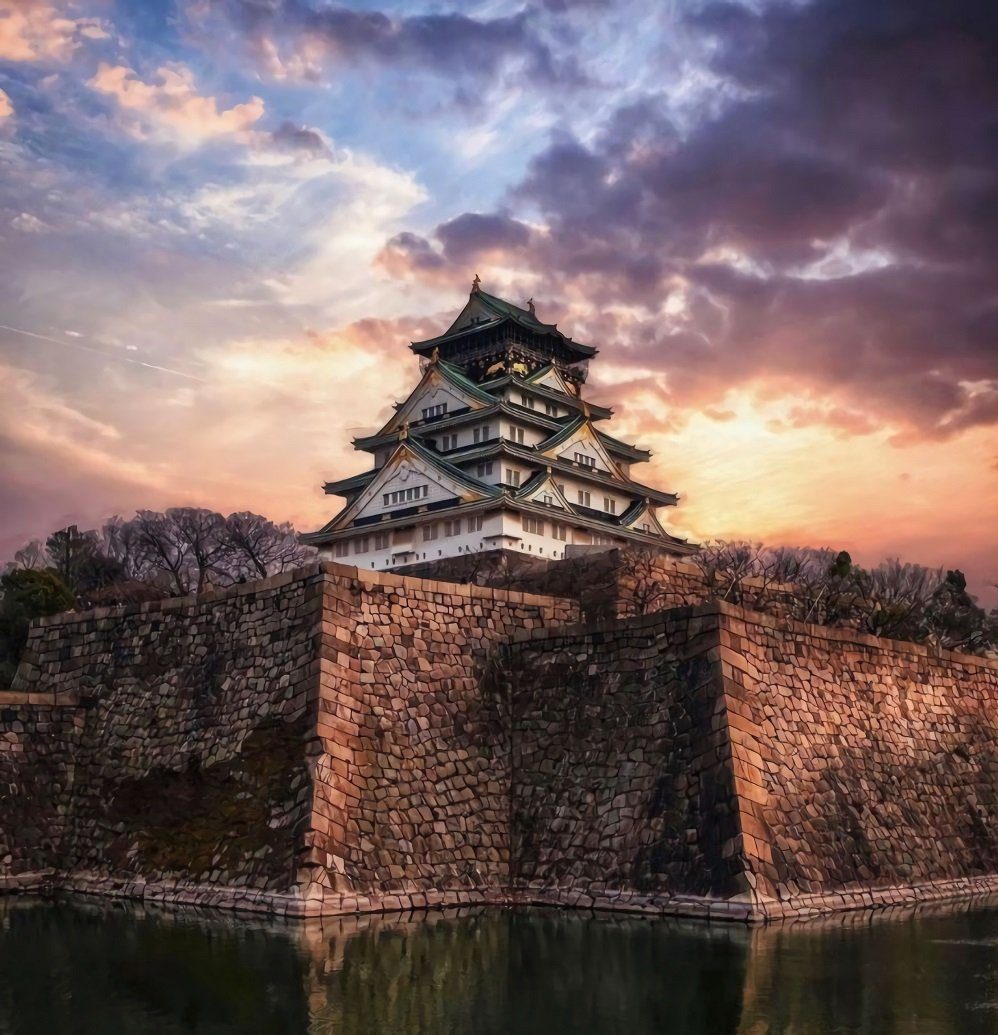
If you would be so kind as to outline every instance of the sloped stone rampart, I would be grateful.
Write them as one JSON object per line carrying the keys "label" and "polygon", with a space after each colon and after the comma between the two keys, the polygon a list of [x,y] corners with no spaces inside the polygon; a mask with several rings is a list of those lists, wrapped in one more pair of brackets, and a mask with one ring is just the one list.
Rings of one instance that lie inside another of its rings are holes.
{"label": "sloped stone rampart", "polygon": [[442,895],[454,902],[501,895],[509,879],[509,723],[487,673],[490,647],[514,632],[563,625],[579,618],[575,602],[502,590],[361,572],[356,580],[328,579],[325,585],[317,727],[322,752],[315,765],[316,785],[308,869],[302,876],[303,895],[324,908],[350,910],[382,902],[399,907]]}
{"label": "sloped stone rampart", "polygon": [[222,594],[53,616],[33,627],[13,693],[0,695],[0,783],[10,791],[0,802],[0,863],[9,876],[54,870],[120,881],[178,879],[269,890],[285,889],[296,864],[295,845],[309,819],[311,780],[303,748],[317,679],[322,576],[316,571],[278,577]]}
{"label": "sloped stone rampart", "polygon": [[768,857],[756,866],[761,881],[782,900],[805,901],[810,897],[858,889],[977,879],[998,871],[998,662],[947,652],[933,654],[923,646],[879,639],[854,632],[781,622],[764,615],[728,608],[722,612],[720,657],[726,698],[744,733],[746,749],[734,772],[752,792],[753,834],[769,845]]}
{"label": "sloped stone rampart", "polygon": [[215,595],[54,617],[35,625],[14,692],[0,694],[0,890],[52,883],[79,890],[306,915],[476,903],[542,903],[745,920],[987,894],[998,890],[998,716],[998,663],[777,620],[717,602],[581,626],[577,601],[323,565]]}

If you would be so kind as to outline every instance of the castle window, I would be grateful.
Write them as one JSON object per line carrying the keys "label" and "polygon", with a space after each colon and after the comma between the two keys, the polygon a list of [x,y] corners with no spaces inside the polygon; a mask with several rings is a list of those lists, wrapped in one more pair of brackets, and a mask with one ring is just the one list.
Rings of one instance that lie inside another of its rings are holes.
{"label": "castle window", "polygon": [[603,508],[606,513],[611,514],[616,514],[616,501],[612,498],[608,497],[604,497],[603,502]]}
{"label": "castle window", "polygon": [[544,535],[545,531],[545,523],[539,519],[525,514],[522,519],[522,523],[524,531],[530,533],[540,535]]}
{"label": "castle window", "polygon": [[389,546],[390,538],[389,533],[385,532],[375,534],[374,539],[374,548],[377,550],[386,550]]}
{"label": "castle window", "polygon": [[477,465],[477,477],[482,478],[492,475],[494,467],[492,460],[487,462],[484,462]]}
{"label": "castle window", "polygon": [[578,490],[578,501],[579,505],[589,508],[591,505],[591,495],[589,491],[585,490]]}
{"label": "castle window", "polygon": [[519,444],[524,444],[524,429],[515,425],[511,425],[509,429],[509,436],[512,441]]}
{"label": "castle window", "polygon": [[491,428],[489,424],[474,428],[474,443],[487,442],[491,436]]}
{"label": "castle window", "polygon": [[353,545],[353,550],[354,554],[366,553],[368,550],[368,537],[363,536],[355,539]]}
{"label": "castle window", "polygon": [[461,519],[453,519],[444,521],[444,533],[447,537],[460,535],[461,531]]}
{"label": "castle window", "polygon": [[584,467],[595,468],[596,462],[594,458],[583,453],[579,452],[574,452],[574,461]]}
{"label": "castle window", "polygon": [[457,434],[446,434],[442,436],[442,451],[446,452],[457,448],[458,442],[458,438]]}
{"label": "castle window", "polygon": [[552,534],[553,538],[563,541],[567,540],[568,526],[563,523],[557,522],[552,523]]}
{"label": "castle window", "polygon": [[467,531],[470,533],[481,531],[483,527],[483,516],[481,514],[467,518]]}
{"label": "castle window", "polygon": [[427,407],[422,409],[422,416],[424,420],[430,419],[444,415],[447,411],[447,403],[446,402]]}
{"label": "castle window", "polygon": [[423,541],[430,541],[438,539],[438,527],[436,523],[433,523],[422,526],[422,535]]}
{"label": "castle window", "polygon": [[428,486],[424,484],[420,486],[416,486],[383,494],[383,505],[387,507],[415,501],[424,498],[428,495]]}
{"label": "castle window", "polygon": [[546,505],[554,505],[554,498],[551,494],[547,493],[542,496],[542,502]]}
{"label": "castle window", "polygon": [[551,402],[545,402],[545,412],[547,415],[556,417],[559,416],[559,409],[557,405]]}
{"label": "castle window", "polygon": [[521,394],[521,404],[526,408],[533,410],[536,408],[536,402],[534,398],[526,394]]}
{"label": "castle window", "polygon": [[505,482],[512,486],[520,486],[521,482],[521,472],[517,470],[507,469],[505,473]]}
{"label": "castle window", "polygon": [[349,551],[349,541],[345,540],[341,540],[333,544],[333,553],[335,557],[339,558],[347,556]]}

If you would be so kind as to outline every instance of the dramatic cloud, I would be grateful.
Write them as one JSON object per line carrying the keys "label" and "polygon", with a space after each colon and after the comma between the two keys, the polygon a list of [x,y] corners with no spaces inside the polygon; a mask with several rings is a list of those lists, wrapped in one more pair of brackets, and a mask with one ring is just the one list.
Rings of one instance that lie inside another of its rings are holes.
{"label": "dramatic cloud", "polygon": [[220,111],[216,98],[199,94],[191,71],[181,65],[158,68],[155,83],[145,83],[130,68],[102,63],[88,85],[96,91],[113,97],[126,115],[125,125],[134,135],[143,136],[162,131],[193,141],[201,141],[243,132],[257,122],[264,113],[264,102],[258,97]]}
{"label": "dramatic cloud", "polygon": [[195,3],[189,8],[193,22],[201,29],[222,17],[241,32],[264,72],[277,79],[322,80],[340,66],[370,63],[392,68],[410,67],[447,78],[464,77],[474,80],[493,78],[509,63],[523,68],[524,72],[546,85],[558,80],[579,81],[574,62],[556,60],[547,44],[534,31],[527,9],[508,17],[477,18],[458,11],[394,16],[377,10],[357,10],[344,5],[312,5],[302,0],[278,0],[264,4],[251,0],[227,0],[223,4]]}
{"label": "dramatic cloud", "polygon": [[618,361],[665,371],[671,401],[683,405],[705,404],[729,387],[757,379],[781,379],[789,389],[836,393],[851,408],[871,408],[884,422],[925,435],[944,436],[998,419],[998,309],[993,276],[998,262],[998,49],[994,12],[980,3],[817,1],[806,5],[708,6],[692,19],[697,31],[712,36],[712,70],[730,85],[732,101],[682,134],[669,118],[665,97],[651,96],[619,106],[587,142],[563,133],[535,158],[510,198],[514,211],[534,212],[545,227],[544,234],[503,232],[522,225],[505,216],[462,215],[442,223],[429,241],[410,232],[389,242],[386,265],[396,273],[459,275],[470,261],[487,262],[495,249],[535,271],[600,340],[619,343]]}
{"label": "dramatic cloud", "polygon": [[271,143],[276,147],[283,150],[303,152],[312,156],[319,156],[332,154],[329,144],[318,131],[307,127],[297,125],[289,121],[284,121],[270,136]]}
{"label": "dramatic cloud", "polygon": [[0,61],[21,62],[67,62],[84,39],[103,39],[107,34],[100,21],[94,18],[68,16],[65,3],[60,7],[41,0],[3,0],[0,4]]}
{"label": "dramatic cloud", "polygon": [[754,0],[750,3],[557,0],[476,3],[183,0],[174,6],[83,0],[0,0],[0,389],[0,562],[25,539],[72,520],[91,525],[113,511],[185,503],[259,511],[313,528],[331,514],[318,485],[363,467],[349,439],[378,425],[419,373],[405,342],[441,331],[462,304],[474,273],[511,300],[537,299],[537,314],[600,348],[586,395],[616,407],[615,432],[656,452],[645,478],[682,494],[670,525],[696,539],[725,535],[848,548],[864,562],[890,554],[967,569],[977,593],[998,580],[994,547],[998,510],[998,47],[995,9],[969,0]]}

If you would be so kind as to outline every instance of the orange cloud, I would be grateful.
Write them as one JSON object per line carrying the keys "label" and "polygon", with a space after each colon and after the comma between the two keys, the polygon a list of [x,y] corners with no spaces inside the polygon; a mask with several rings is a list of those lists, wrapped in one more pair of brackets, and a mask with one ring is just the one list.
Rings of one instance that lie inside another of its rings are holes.
{"label": "orange cloud", "polygon": [[98,20],[91,18],[72,18],[57,10],[55,6],[42,0],[17,0],[0,5],[0,60],[15,62],[67,62],[84,38],[96,39],[104,38],[107,34]]}
{"label": "orange cloud", "polygon": [[159,82],[147,83],[141,80],[131,68],[102,63],[88,85],[96,91],[114,97],[127,114],[125,128],[134,135],[144,137],[161,133],[198,143],[217,137],[243,133],[259,120],[264,112],[264,100],[255,96],[248,101],[220,111],[216,98],[199,94],[191,71],[182,65],[161,66],[155,74]]}

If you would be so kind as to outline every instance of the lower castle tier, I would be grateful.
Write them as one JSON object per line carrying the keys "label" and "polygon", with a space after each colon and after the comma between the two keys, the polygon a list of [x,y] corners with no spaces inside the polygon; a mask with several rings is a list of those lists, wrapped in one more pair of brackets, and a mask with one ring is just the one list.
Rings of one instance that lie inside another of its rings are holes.
{"label": "lower castle tier", "polygon": [[362,567],[383,570],[470,553],[503,549],[557,559],[571,546],[638,544],[675,555],[692,553],[696,547],[666,532],[657,515],[659,508],[677,505],[677,496],[632,479],[631,466],[649,460],[651,453],[610,436],[602,427],[612,416],[612,410],[583,400],[582,390],[595,349],[578,343],[536,318],[532,301],[525,310],[480,290],[477,279],[466,305],[445,334],[410,346],[421,359],[422,376],[414,389],[377,434],[353,440],[356,449],[373,454],[373,469],[324,486],[327,493],[345,498],[345,507],[319,531],[301,536],[327,558],[347,559]]}

